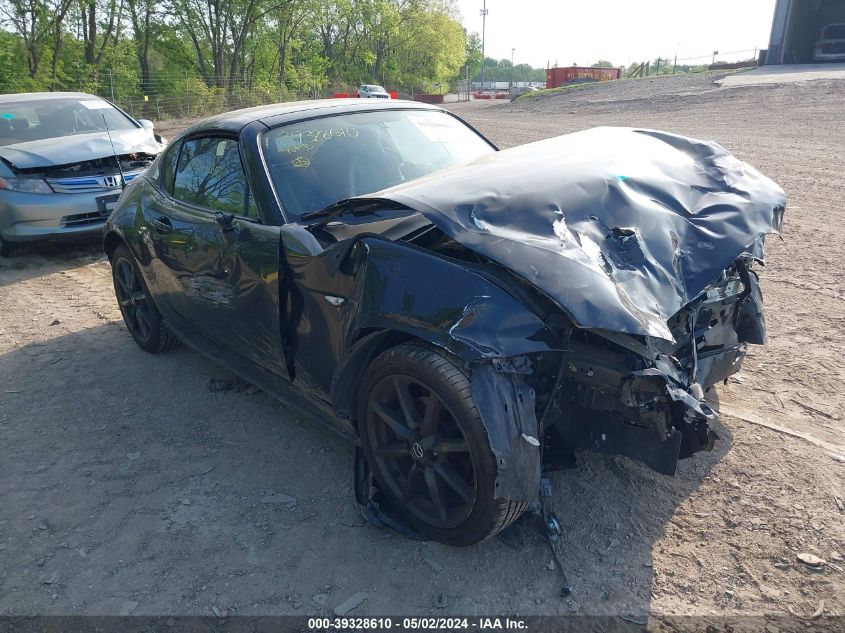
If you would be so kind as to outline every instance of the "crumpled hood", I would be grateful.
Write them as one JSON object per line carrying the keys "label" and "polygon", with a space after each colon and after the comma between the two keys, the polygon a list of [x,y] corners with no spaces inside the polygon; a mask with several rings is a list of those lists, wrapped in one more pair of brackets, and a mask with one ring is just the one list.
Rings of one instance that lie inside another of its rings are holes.
{"label": "crumpled hood", "polygon": [[598,128],[500,151],[459,167],[367,196],[391,200],[418,211],[451,238],[519,274],[559,304],[579,326],[673,340],[666,321],[705,290],[740,255],[761,256],[760,237],[779,231],[786,199],[782,188],[716,144],[658,131],[623,128]]}
{"label": "crumpled hood", "polygon": [[119,155],[140,152],[156,155],[163,150],[164,146],[155,141],[148,130],[141,128],[131,130],[113,131],[111,137],[114,144],[114,150],[106,132],[82,134],[11,144],[0,147],[0,156],[20,169],[30,169],[66,165],[111,156],[115,152]]}

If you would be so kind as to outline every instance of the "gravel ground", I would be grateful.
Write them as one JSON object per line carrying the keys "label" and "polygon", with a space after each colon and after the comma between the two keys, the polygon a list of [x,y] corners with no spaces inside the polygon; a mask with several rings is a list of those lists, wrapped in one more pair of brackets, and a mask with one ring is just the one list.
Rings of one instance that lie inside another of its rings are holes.
{"label": "gravel ground", "polygon": [[[629,125],[664,129],[718,141],[780,183],[790,196],[784,240],[770,239],[768,265],[762,276],[770,336],[768,347],[753,349],[742,372],[721,390],[723,418],[715,451],[682,462],[677,477],[667,478],[625,458],[582,454],[577,469],[553,475],[553,503],[565,527],[560,549],[575,592],[563,600],[547,546],[528,521],[479,546],[463,549],[416,542],[366,526],[353,505],[351,487],[352,451],[306,413],[297,412],[235,379],[224,370],[185,348],[156,358],[139,350],[127,334],[113,299],[108,266],[95,247],[67,250],[48,246],[0,263],[0,444],[0,614],[213,614],[328,614],[356,591],[368,596],[351,614],[592,614],[641,617],[793,614],[821,628],[820,615],[845,615],[845,469],[842,418],[845,207],[841,177],[845,170],[845,82],[819,81],[782,86],[718,89],[708,76],[616,82],[517,103],[475,102],[449,105],[503,147],[599,125]],[[828,561],[814,570],[795,558],[808,552]],[[448,599],[445,610],[432,606],[439,594]],[[159,127],[170,136],[186,123]],[[281,504],[272,492],[294,498]]]}

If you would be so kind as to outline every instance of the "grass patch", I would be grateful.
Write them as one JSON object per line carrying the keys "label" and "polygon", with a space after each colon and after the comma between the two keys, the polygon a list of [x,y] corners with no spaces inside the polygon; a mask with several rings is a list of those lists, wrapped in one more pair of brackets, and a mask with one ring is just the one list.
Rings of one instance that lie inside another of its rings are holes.
{"label": "grass patch", "polygon": [[528,100],[550,95],[561,94],[565,92],[569,92],[595,85],[603,82],[587,82],[583,83],[573,84],[556,88],[539,90],[525,93],[516,97],[513,101],[515,102],[523,100]]}

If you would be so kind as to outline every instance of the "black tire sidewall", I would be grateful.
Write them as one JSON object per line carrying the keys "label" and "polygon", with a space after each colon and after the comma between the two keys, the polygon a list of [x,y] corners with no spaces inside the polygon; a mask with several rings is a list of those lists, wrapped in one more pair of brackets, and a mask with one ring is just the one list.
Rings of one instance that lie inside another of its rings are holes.
{"label": "black tire sidewall", "polygon": [[[404,344],[384,352],[371,363],[362,382],[358,403],[358,416],[362,446],[373,472],[396,512],[425,536],[433,540],[453,545],[472,545],[495,533],[496,505],[494,501],[496,465],[483,424],[472,399],[458,393],[469,385],[467,377],[444,355],[434,350],[415,345]],[[393,495],[381,479],[369,440],[368,400],[373,387],[382,379],[393,374],[408,375],[418,380],[437,394],[451,411],[469,444],[476,478],[476,500],[469,517],[458,526],[446,529],[435,527],[422,522],[406,510],[403,503]]]}
{"label": "black tire sidewall", "polygon": [[10,258],[13,254],[15,249],[12,243],[7,241],[0,237],[0,256],[6,258]]}
{"label": "black tire sidewall", "polygon": [[127,261],[132,268],[133,272],[138,278],[143,287],[147,297],[150,316],[150,331],[146,340],[139,337],[129,324],[127,316],[123,306],[119,306],[125,325],[130,334],[140,348],[154,354],[159,351],[161,336],[161,316],[135,259],[127,247],[122,245],[116,248],[110,259],[112,267],[112,278],[116,299],[120,300],[117,291],[117,285],[115,277],[118,263],[122,260]]}

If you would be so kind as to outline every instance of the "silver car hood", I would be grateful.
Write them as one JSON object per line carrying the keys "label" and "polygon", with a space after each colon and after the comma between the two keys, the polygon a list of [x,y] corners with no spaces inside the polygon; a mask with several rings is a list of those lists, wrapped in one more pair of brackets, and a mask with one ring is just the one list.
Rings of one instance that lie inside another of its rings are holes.
{"label": "silver car hood", "polygon": [[142,128],[117,131],[111,133],[114,149],[106,132],[83,134],[10,144],[0,147],[0,156],[18,169],[32,169],[67,165],[107,157],[115,153],[119,155],[142,152],[156,155],[162,151],[164,146],[153,139],[150,131]]}

